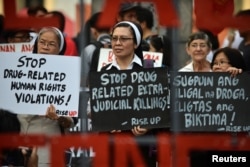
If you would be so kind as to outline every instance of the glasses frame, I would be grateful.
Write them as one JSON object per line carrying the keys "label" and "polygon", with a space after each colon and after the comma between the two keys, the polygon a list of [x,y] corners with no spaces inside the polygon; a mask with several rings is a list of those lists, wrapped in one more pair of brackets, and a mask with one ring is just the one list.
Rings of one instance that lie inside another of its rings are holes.
{"label": "glasses frame", "polygon": [[25,36],[13,36],[13,38],[18,39],[20,40],[29,42],[33,40],[33,37],[31,36],[27,36],[23,35]]}
{"label": "glasses frame", "polygon": [[192,44],[191,42],[190,47],[196,49],[198,48],[203,49],[204,49],[208,47],[208,45],[206,44]]}
{"label": "glasses frame", "polygon": [[228,61],[218,61],[220,62],[216,62],[212,63],[212,67],[216,65],[217,66],[224,66],[228,64],[230,64],[230,62]]}
{"label": "glasses frame", "polygon": [[115,36],[111,36],[111,42],[116,43],[118,41],[121,43],[125,43],[130,40],[135,39],[131,37],[119,36],[121,37]]}
{"label": "glasses frame", "polygon": [[52,48],[56,48],[57,47],[57,43],[53,42],[46,41],[41,39],[39,39],[38,42],[38,44],[44,47],[45,46],[51,49]]}

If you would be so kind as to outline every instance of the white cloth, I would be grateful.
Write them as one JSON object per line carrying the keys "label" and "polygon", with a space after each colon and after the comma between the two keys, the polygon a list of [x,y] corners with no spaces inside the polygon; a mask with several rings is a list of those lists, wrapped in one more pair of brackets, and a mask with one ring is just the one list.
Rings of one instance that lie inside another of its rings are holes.
{"label": "white cloth", "polygon": [[214,52],[212,51],[210,51],[207,56],[206,58],[211,64],[212,61]]}
{"label": "white cloth", "polygon": [[188,64],[179,70],[179,72],[194,72],[193,66],[193,62],[192,62]]}
{"label": "white cloth", "polygon": [[[133,68],[133,64],[135,63],[141,66],[143,66],[140,58],[135,54],[133,59],[130,64],[127,68],[127,70],[132,69]],[[108,65],[110,66],[106,69],[109,70],[113,67],[113,66],[117,68],[119,71],[120,69],[120,68],[116,60],[117,59],[113,59],[113,63],[112,61],[111,65]]]}
{"label": "white cloth", "polygon": [[[234,33],[234,40],[231,47],[237,49],[238,49],[239,45],[242,41],[243,39],[240,35],[238,30],[235,30]],[[223,47],[227,47],[229,45],[229,41],[227,35],[223,41],[222,46]]]}

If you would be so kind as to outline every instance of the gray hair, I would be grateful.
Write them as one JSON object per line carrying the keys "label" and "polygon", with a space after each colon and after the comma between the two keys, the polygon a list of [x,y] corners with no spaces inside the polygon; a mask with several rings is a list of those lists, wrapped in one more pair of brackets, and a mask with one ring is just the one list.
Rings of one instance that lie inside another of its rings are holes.
{"label": "gray hair", "polygon": [[190,46],[191,42],[198,39],[205,40],[207,44],[210,48],[212,48],[212,44],[208,35],[204,32],[199,31],[197,32],[196,32],[190,35],[186,44],[187,47]]}
{"label": "gray hair", "polygon": [[63,48],[64,44],[64,38],[63,34],[58,28],[54,27],[45,27],[41,29],[38,34],[38,39],[40,39],[40,37],[44,32],[51,31],[55,33],[58,38],[59,44],[59,52],[61,52]]}

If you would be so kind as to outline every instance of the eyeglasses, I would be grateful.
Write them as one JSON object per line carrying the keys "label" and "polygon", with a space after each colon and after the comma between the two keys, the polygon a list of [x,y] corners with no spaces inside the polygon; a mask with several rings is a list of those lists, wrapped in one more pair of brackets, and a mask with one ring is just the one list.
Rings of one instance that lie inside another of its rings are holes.
{"label": "eyeglasses", "polygon": [[117,42],[119,39],[119,42],[124,43],[128,41],[129,40],[135,39],[133,38],[126,37],[120,36],[122,37],[112,36],[111,38],[111,42]]}
{"label": "eyeglasses", "polygon": [[42,40],[39,40],[38,43],[39,44],[42,46],[46,46],[50,48],[54,48],[58,45],[54,42],[50,42]]}
{"label": "eyeglasses", "polygon": [[215,62],[211,65],[213,66],[217,65],[218,66],[224,66],[228,64],[230,64],[230,62],[226,61],[218,61],[220,62]]}
{"label": "eyeglasses", "polygon": [[198,47],[202,49],[206,48],[207,46],[207,44],[199,44],[201,45],[195,44],[191,44],[190,46],[193,48],[198,48]]}
{"label": "eyeglasses", "polygon": [[31,36],[14,36],[14,38],[24,41],[29,42],[34,38]]}

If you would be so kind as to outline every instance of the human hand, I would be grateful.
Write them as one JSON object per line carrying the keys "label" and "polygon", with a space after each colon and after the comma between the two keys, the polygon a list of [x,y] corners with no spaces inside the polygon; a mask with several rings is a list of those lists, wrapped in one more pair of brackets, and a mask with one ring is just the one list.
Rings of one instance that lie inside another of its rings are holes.
{"label": "human hand", "polygon": [[235,39],[235,31],[233,30],[229,30],[229,32],[227,36],[227,39],[229,43],[228,46],[231,47]]}
{"label": "human hand", "polygon": [[113,130],[109,133],[120,133],[122,131],[120,130]]}
{"label": "human hand", "polygon": [[38,158],[37,151],[37,147],[33,147],[32,150],[31,154],[28,160],[27,167],[38,167]]}
{"label": "human hand", "polygon": [[46,117],[53,120],[57,120],[59,117],[56,113],[56,109],[55,109],[54,105],[50,104],[50,105],[47,109],[46,113]]}
{"label": "human hand", "polygon": [[73,119],[71,117],[65,116],[59,116],[56,114],[56,110],[54,106],[51,104],[47,109],[46,113],[46,117],[53,120],[58,120],[59,124],[63,127],[66,128],[70,128],[73,122]]}
{"label": "human hand", "polygon": [[136,136],[140,136],[146,134],[148,131],[148,129],[144,128],[139,127],[141,126],[137,126],[135,127],[131,130],[134,135]]}
{"label": "human hand", "polygon": [[239,74],[243,72],[242,71],[244,70],[233,67],[229,67],[226,71],[230,73],[232,77],[234,77]]}
{"label": "human hand", "polygon": [[65,128],[70,128],[73,122],[73,119],[71,117],[61,116],[59,118],[58,116],[58,121],[61,126]]}
{"label": "human hand", "polygon": [[37,147],[28,148],[24,147],[18,147],[20,148],[22,153],[24,157],[25,165],[23,166],[32,167],[38,167],[38,158],[37,151]]}

